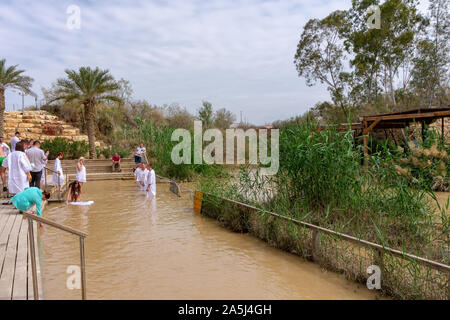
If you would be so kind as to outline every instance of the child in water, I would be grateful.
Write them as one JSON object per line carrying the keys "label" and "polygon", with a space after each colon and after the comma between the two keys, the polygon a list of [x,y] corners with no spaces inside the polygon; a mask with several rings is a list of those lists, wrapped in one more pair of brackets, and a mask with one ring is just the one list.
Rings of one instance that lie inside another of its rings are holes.
{"label": "child in water", "polygon": [[69,195],[71,198],[71,202],[78,202],[81,196],[81,186],[79,182],[77,181],[75,181],[71,183],[70,182],[69,187],[67,193],[66,200],[66,204],[70,203],[69,202]]}

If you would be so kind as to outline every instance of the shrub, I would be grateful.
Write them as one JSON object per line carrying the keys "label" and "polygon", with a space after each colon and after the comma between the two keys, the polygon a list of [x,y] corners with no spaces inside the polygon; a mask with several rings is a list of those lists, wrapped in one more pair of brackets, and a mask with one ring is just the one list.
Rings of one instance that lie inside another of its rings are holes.
{"label": "shrub", "polygon": [[77,159],[82,156],[85,156],[89,149],[89,145],[84,141],[75,141],[71,142],[59,137],[54,138],[56,139],[41,142],[41,148],[45,151],[49,151],[49,159],[55,159],[60,151],[64,154],[64,158],[69,159]]}

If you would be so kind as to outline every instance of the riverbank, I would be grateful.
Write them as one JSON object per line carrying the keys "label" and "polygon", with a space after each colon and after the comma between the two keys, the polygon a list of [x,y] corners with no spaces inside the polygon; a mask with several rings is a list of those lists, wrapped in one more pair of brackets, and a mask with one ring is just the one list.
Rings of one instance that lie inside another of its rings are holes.
{"label": "riverbank", "polygon": [[399,299],[448,299],[448,289],[449,269],[448,265],[438,263],[400,251],[388,248],[354,237],[339,233],[329,229],[323,228],[288,217],[265,211],[258,208],[210,194],[201,194],[202,201],[201,214],[218,220],[221,225],[233,231],[250,234],[265,241],[275,247],[300,256],[317,263],[323,268],[343,274],[347,278],[360,283],[365,283],[369,277],[368,268],[375,265],[378,269],[381,281],[380,292],[388,296]]}

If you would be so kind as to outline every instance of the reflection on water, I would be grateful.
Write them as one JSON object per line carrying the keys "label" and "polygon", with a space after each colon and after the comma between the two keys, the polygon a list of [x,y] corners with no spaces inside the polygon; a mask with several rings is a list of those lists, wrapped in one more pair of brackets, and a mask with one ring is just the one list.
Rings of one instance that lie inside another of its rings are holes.
{"label": "reflection on water", "polygon": [[[68,206],[61,204],[49,206],[43,216],[87,232],[86,247],[87,293],[88,299],[375,299],[375,293],[358,284],[345,280],[343,276],[321,270],[318,266],[293,255],[271,247],[250,235],[233,233],[219,226],[216,221],[193,213],[191,199],[187,196],[180,198],[169,192],[167,184],[158,184],[157,199],[148,199],[140,192],[132,181],[101,181],[86,183],[81,201],[95,200],[92,206]],[[49,299],[80,299],[80,290],[70,290],[66,288],[66,270],[69,265],[79,265],[79,242],[77,237],[47,226],[40,233],[41,261],[43,272],[44,298]]]}

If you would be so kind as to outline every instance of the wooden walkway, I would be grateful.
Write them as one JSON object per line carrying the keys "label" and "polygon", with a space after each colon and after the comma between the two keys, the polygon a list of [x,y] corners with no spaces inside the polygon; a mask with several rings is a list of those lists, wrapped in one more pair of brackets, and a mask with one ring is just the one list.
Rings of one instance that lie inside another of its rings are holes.
{"label": "wooden walkway", "polygon": [[[28,223],[13,205],[0,205],[0,300],[30,300],[34,299],[33,290],[33,286],[29,248]],[[39,257],[39,252],[37,242],[37,223],[33,222],[34,228],[36,255],[37,272],[38,276],[39,298],[42,299],[42,286]]]}

